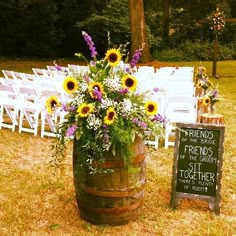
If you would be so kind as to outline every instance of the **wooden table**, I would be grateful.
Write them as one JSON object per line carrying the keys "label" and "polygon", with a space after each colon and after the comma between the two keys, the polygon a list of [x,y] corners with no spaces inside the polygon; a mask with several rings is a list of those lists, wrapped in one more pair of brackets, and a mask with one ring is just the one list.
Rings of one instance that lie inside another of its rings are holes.
{"label": "wooden table", "polygon": [[224,116],[221,114],[216,114],[205,113],[201,114],[200,122],[202,123],[211,124],[223,125],[224,123]]}

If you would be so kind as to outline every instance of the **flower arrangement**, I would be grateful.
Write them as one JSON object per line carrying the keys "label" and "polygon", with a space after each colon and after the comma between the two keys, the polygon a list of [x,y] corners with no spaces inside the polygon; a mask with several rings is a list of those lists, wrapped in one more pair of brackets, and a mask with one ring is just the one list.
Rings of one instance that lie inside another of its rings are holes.
{"label": "flower arrangement", "polygon": [[210,29],[214,31],[213,32],[217,35],[222,33],[224,29],[225,25],[224,16],[222,12],[221,12],[219,8],[216,8],[216,10],[212,17],[210,19]]}
{"label": "flower arrangement", "polygon": [[[91,52],[92,59],[88,64],[88,68],[86,72],[82,73],[71,73],[65,79],[63,85],[64,89],[68,95],[69,101],[60,108],[60,103],[56,97],[49,97],[47,103],[48,111],[55,111],[59,109],[66,113],[65,118],[58,128],[58,136],[56,146],[56,158],[62,153],[69,141],[75,139],[79,141],[81,157],[81,166],[88,169],[93,173],[99,171],[99,168],[94,168],[94,163],[100,163],[104,161],[104,153],[111,149],[113,154],[119,153],[124,158],[124,163],[128,164],[132,155],[129,151],[129,147],[134,141],[137,135],[144,139],[146,131],[151,131],[155,134],[159,134],[162,130],[161,123],[165,120],[158,112],[158,104],[146,97],[158,90],[148,91],[144,94],[137,93],[138,81],[133,74],[133,70],[141,55],[141,51],[139,48],[134,54],[130,64],[125,63],[122,59],[123,56],[121,47],[108,49],[103,59],[97,60],[97,52],[92,39],[84,30],[82,34]],[[83,56],[77,52],[76,56]]]}
{"label": "flower arrangement", "polygon": [[203,105],[207,106],[209,107],[209,111],[210,113],[214,113],[214,104],[222,99],[220,98],[219,93],[219,92],[217,88],[214,87],[208,91],[207,92],[203,98]]}
{"label": "flower arrangement", "polygon": [[214,110],[214,104],[219,101],[221,100],[218,89],[209,78],[206,72],[206,68],[204,66],[200,65],[197,69],[196,71],[195,78],[195,87],[198,89],[202,89],[203,91],[204,92],[200,94],[200,99],[202,100],[202,104],[205,106],[209,107],[209,111],[212,113]]}
{"label": "flower arrangement", "polygon": [[196,88],[201,89],[205,90],[204,91],[204,94],[212,85],[212,83],[209,78],[207,74],[206,73],[206,68],[204,66],[200,65],[197,69],[196,71],[195,78],[195,84]]}

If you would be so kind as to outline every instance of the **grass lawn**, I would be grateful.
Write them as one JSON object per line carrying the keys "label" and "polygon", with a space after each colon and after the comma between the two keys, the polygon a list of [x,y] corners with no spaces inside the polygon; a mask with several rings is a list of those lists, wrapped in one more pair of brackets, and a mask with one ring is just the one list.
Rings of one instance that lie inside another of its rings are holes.
{"label": "grass lawn", "polygon": [[[146,194],[142,214],[140,218],[125,225],[119,226],[93,225],[80,218],[76,202],[73,182],[71,153],[72,145],[68,147],[65,163],[62,170],[55,173],[53,169],[49,164],[53,138],[45,138],[35,137],[31,134],[14,132],[8,129],[0,129],[0,235],[4,236],[15,235],[25,236],[52,235],[85,236],[106,235],[137,236],[141,235],[150,236],[158,235],[171,236],[187,235],[196,236],[200,235],[219,236],[231,236],[236,235],[236,127],[236,61],[223,61],[217,63],[217,73],[221,79],[212,78],[213,83],[218,85],[221,94],[225,99],[216,104],[217,111],[224,115],[226,130],[225,134],[223,167],[221,195],[220,215],[218,216],[208,208],[207,203],[199,200],[182,200],[177,209],[173,211],[169,206],[171,190],[173,155],[174,148],[164,149],[162,144],[158,150],[148,149]],[[52,61],[29,61],[16,60],[12,61],[0,61],[0,68],[30,73],[33,67],[45,68],[46,65],[52,65]],[[178,66],[198,66],[200,62],[179,62],[177,63],[165,63]],[[209,75],[211,72],[212,62],[203,62]],[[73,62],[64,60],[58,63],[64,65]]]}

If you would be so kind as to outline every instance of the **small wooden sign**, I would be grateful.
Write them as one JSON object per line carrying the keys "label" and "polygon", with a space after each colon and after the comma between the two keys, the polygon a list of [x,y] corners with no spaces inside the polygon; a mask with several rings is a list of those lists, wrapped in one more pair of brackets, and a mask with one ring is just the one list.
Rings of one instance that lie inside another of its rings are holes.
{"label": "small wooden sign", "polygon": [[172,178],[172,189],[170,206],[175,209],[180,199],[186,198],[203,200],[208,202],[210,207],[216,214],[220,213],[219,205],[220,201],[220,195],[223,159],[223,148],[225,127],[222,125],[196,124],[190,124],[178,123],[177,128],[175,144],[174,160]]}

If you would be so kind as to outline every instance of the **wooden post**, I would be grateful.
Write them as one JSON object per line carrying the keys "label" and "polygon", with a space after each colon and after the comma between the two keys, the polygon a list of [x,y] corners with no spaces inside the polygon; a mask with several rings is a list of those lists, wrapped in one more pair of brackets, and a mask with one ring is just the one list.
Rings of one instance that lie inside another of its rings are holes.
{"label": "wooden post", "polygon": [[212,76],[216,78],[218,78],[217,74],[216,73],[217,69],[217,65],[218,49],[219,46],[217,34],[216,32],[214,41],[213,56],[213,61],[212,72]]}

